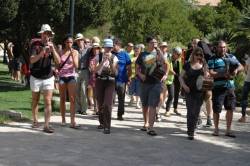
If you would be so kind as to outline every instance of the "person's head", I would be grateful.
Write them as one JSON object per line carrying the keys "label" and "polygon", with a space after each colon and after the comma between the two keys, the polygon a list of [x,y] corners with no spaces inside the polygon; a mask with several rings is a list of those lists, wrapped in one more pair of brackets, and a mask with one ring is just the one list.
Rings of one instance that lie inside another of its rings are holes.
{"label": "person's head", "polygon": [[104,43],[103,47],[104,49],[104,53],[110,53],[112,51],[113,45],[113,40],[111,39],[107,39],[109,38],[103,40],[105,41],[102,43]]}
{"label": "person's head", "polygon": [[113,40],[113,42],[114,46],[113,49],[115,52],[119,52],[122,46],[122,43],[120,39],[116,38]]}
{"label": "person's head", "polygon": [[202,48],[198,47],[194,48],[194,49],[191,55],[190,59],[190,63],[201,62],[199,63],[204,63],[205,62],[204,55]]}
{"label": "person's head", "polygon": [[131,52],[134,48],[134,44],[130,42],[127,44],[127,52]]}
{"label": "person's head", "polygon": [[100,53],[101,49],[100,44],[96,42],[94,43],[92,43],[92,54],[94,55],[98,55]]}
{"label": "person's head", "polygon": [[193,49],[197,47],[197,45],[200,40],[201,39],[195,38],[192,40],[192,47]]}
{"label": "person's head", "polygon": [[173,47],[172,55],[172,59],[175,60],[179,59],[179,58],[182,54],[182,49],[179,47],[175,47],[174,49]]}
{"label": "person's head", "polygon": [[145,47],[146,46],[142,43],[138,45],[140,46],[142,53],[144,51]]}
{"label": "person's head", "polygon": [[48,24],[44,24],[41,26],[41,30],[37,33],[41,35],[41,37],[42,41],[46,42],[50,41],[50,37],[51,39],[52,37],[54,34],[54,33],[51,28]]}
{"label": "person's head", "polygon": [[164,53],[166,53],[168,50],[168,46],[167,42],[161,42],[160,47],[161,51]]}
{"label": "person's head", "polygon": [[226,55],[226,54],[228,50],[227,49],[227,45],[225,41],[221,40],[218,42],[217,49],[217,54],[222,57],[225,55]]}
{"label": "person's head", "polygon": [[87,48],[91,46],[91,42],[89,38],[85,38],[84,41],[85,47]]}
{"label": "person's head", "polygon": [[93,36],[91,41],[92,45],[94,43],[100,43],[100,41],[99,37],[95,36]]}
{"label": "person's head", "polygon": [[134,55],[135,57],[139,56],[139,55],[141,52],[141,46],[140,45],[136,45],[134,49]]}
{"label": "person's head", "polygon": [[149,36],[151,37],[147,37],[146,42],[148,45],[148,51],[152,51],[158,46],[158,42],[157,42],[156,38]]}
{"label": "person's head", "polygon": [[76,42],[78,47],[83,48],[84,46],[84,37],[81,33],[77,33],[75,37],[75,42]]}
{"label": "person's head", "polygon": [[72,48],[73,44],[73,36],[71,35],[66,35],[63,40],[63,46],[62,44],[63,49],[66,49],[67,50]]}

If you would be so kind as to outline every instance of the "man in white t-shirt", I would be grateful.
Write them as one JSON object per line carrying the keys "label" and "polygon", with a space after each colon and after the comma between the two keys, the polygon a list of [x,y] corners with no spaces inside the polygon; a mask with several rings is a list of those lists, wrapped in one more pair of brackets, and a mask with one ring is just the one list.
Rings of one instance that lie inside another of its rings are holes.
{"label": "man in white t-shirt", "polygon": [[244,122],[242,123],[246,122],[246,110],[248,103],[248,96],[250,89],[250,65],[249,67],[250,63],[250,58],[248,55],[248,59],[246,61],[245,67],[245,71],[246,75],[244,84],[242,92],[242,98],[241,102],[242,112],[242,117],[237,121],[242,122]]}

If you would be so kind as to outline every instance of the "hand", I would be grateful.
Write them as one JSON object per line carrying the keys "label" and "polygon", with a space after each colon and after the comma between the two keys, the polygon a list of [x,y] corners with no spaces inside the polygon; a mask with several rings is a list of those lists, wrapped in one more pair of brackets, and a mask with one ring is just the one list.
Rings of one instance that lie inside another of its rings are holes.
{"label": "hand", "polygon": [[146,76],[144,74],[140,74],[139,76],[142,81],[145,81],[146,80]]}
{"label": "hand", "polygon": [[186,93],[189,93],[190,92],[190,88],[186,85],[184,85],[183,88]]}
{"label": "hand", "polygon": [[167,75],[164,75],[162,79],[161,78],[161,82],[165,81],[167,79]]}

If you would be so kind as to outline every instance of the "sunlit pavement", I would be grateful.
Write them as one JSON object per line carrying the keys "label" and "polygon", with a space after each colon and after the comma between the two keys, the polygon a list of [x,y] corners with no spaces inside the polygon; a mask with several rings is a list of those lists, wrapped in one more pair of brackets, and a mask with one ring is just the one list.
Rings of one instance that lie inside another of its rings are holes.
{"label": "sunlit pavement", "polygon": [[[220,136],[216,137],[212,136],[213,127],[208,128],[204,127],[199,128],[193,141],[187,140],[186,135],[186,109],[183,103],[179,103],[179,110],[183,116],[177,116],[173,114],[170,118],[162,116],[162,121],[155,124],[155,129],[158,135],[154,137],[147,135],[146,132],[139,131],[143,124],[141,110],[135,108],[135,105],[129,107],[126,101],[126,112],[124,116],[124,121],[116,121],[117,105],[113,108],[113,114],[111,134],[107,135],[103,134],[101,130],[95,129],[98,124],[97,116],[91,115],[93,111],[88,111],[88,115],[77,115],[77,123],[81,125],[80,130],[70,129],[68,123],[66,127],[60,125],[61,120],[59,115],[54,115],[51,120],[55,130],[55,134],[46,134],[42,132],[43,119],[41,119],[40,129],[32,129],[30,123],[11,123],[4,126],[0,126],[0,166],[93,166],[145,166],[149,165],[156,166],[190,166],[194,165],[201,166],[233,166],[237,165],[242,166],[250,166],[250,123],[238,123],[237,121],[240,116],[240,112],[236,112],[233,121],[233,129],[237,137],[235,139],[224,136],[225,132],[225,115],[223,111],[220,123]],[[202,111],[203,123],[205,125],[206,119]],[[161,113],[164,114],[164,109],[160,109]],[[69,124],[69,115],[66,120]]]}

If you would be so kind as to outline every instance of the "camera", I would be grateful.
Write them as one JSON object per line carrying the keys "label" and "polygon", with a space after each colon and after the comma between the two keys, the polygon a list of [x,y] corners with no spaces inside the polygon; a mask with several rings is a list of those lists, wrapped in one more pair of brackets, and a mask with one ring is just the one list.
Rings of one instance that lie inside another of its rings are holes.
{"label": "camera", "polygon": [[48,53],[50,52],[50,47],[49,46],[46,46],[44,47],[43,48],[46,53]]}

